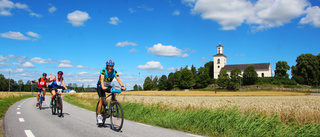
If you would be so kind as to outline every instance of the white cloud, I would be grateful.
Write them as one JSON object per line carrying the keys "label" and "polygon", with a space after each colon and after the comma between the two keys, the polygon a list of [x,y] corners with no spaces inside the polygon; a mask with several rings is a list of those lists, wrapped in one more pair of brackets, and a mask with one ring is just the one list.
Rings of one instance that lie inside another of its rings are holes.
{"label": "white cloud", "polygon": [[175,10],[172,14],[172,15],[177,16],[181,15],[180,14],[180,11],[179,10]]}
{"label": "white cloud", "polygon": [[137,44],[132,42],[126,41],[122,42],[119,42],[115,45],[119,47],[129,46],[129,45],[133,46],[137,46]]}
{"label": "white cloud", "polygon": [[[244,23],[248,24],[254,30],[262,30],[282,26],[287,23],[290,23],[290,21],[301,16],[301,15],[305,14],[305,8],[311,4],[306,0],[260,0],[253,2],[246,0],[209,0],[197,0],[192,10],[193,14],[194,13],[200,14],[204,19],[209,19],[213,21],[217,22],[221,25],[223,30],[236,30],[236,28]],[[184,3],[192,3],[192,1],[187,0],[183,0]]]}
{"label": "white cloud", "polygon": [[25,36],[19,32],[14,32],[10,31],[5,33],[0,33],[0,36],[4,38],[6,38],[18,40],[30,40],[30,38]]}
{"label": "white cloud", "polygon": [[320,8],[317,6],[313,6],[315,7],[309,7],[306,9],[306,13],[307,13],[306,17],[305,17],[300,20],[300,24],[310,24],[315,27],[320,27]]}
{"label": "white cloud", "polygon": [[118,17],[110,17],[109,25],[110,24],[117,25],[121,22]]}
{"label": "white cloud", "polygon": [[24,61],[28,58],[26,56],[22,56],[8,55],[3,55],[5,56],[1,55],[0,56],[0,61],[8,62],[13,59],[17,60],[19,63],[25,62]]}
{"label": "white cloud", "polygon": [[153,11],[155,9],[150,7],[149,7],[146,5],[139,5],[141,6],[137,6],[137,8],[143,9],[147,11]]}
{"label": "white cloud", "polygon": [[85,69],[90,70],[94,70],[96,69],[85,66],[81,65],[77,65],[76,68],[79,69]]}
{"label": "white cloud", "polygon": [[147,70],[163,70],[163,67],[159,61],[152,61],[148,62],[144,65],[140,65],[137,67],[138,69]]}
{"label": "white cloud", "polygon": [[21,67],[26,68],[34,68],[35,67],[32,63],[28,62],[26,62],[22,64]]}
{"label": "white cloud", "polygon": [[175,57],[177,56],[180,57],[187,57],[190,55],[186,54],[181,54],[184,52],[181,49],[174,47],[170,45],[166,46],[161,44],[162,43],[159,43],[153,46],[154,47],[147,48],[148,52],[149,52],[157,56]]}
{"label": "white cloud", "polygon": [[128,51],[131,53],[138,52],[136,51],[138,50],[134,48]]}
{"label": "white cloud", "polygon": [[15,3],[9,0],[1,0],[0,3],[0,15],[5,16],[10,16],[13,14],[10,12],[14,10],[12,9],[21,9],[26,11],[30,13],[28,14],[31,16],[41,17],[41,15],[39,14],[37,14],[33,12],[32,11],[29,7],[28,5],[19,3],[20,2],[16,3]]}
{"label": "white cloud", "polygon": [[28,35],[36,38],[40,38],[41,36],[38,34],[30,31],[26,33],[28,34]]}
{"label": "white cloud", "polygon": [[170,68],[168,68],[167,71],[175,71],[177,69],[173,67]]}
{"label": "white cloud", "polygon": [[50,8],[49,7],[48,12],[53,13],[58,9],[54,6],[55,5],[49,4]]}
{"label": "white cloud", "polygon": [[39,64],[47,64],[50,62],[47,60],[43,59],[39,57],[35,57],[31,59],[30,58],[30,62],[36,63]]}
{"label": "white cloud", "polygon": [[56,67],[61,68],[73,68],[73,65],[64,63],[61,63]]}
{"label": "white cloud", "polygon": [[88,13],[86,12],[84,12],[77,10],[73,12],[68,14],[67,17],[69,21],[68,22],[72,24],[74,26],[84,26],[84,22],[88,20],[89,18],[90,20],[90,17]]}
{"label": "white cloud", "polygon": [[127,10],[131,13],[137,12],[136,11],[136,10],[131,8],[130,8]]}

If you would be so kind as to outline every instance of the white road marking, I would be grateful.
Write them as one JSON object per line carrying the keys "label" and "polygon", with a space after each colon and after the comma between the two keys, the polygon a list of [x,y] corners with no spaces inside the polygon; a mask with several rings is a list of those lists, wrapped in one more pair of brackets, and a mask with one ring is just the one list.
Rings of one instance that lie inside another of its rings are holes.
{"label": "white road marking", "polygon": [[140,123],[136,123],[139,125],[146,126],[146,127],[150,127],[152,126]]}
{"label": "white road marking", "polygon": [[20,108],[17,108],[17,110],[20,110]]}
{"label": "white road marking", "polygon": [[21,114],[21,112],[17,112],[17,114]]}
{"label": "white road marking", "polygon": [[18,105],[19,109],[21,106],[22,105]]}
{"label": "white road marking", "polygon": [[32,130],[24,130],[26,135],[28,136],[26,137],[35,137],[31,131]]}
{"label": "white road marking", "polygon": [[20,123],[21,122],[25,122],[26,121],[22,118],[19,118]]}

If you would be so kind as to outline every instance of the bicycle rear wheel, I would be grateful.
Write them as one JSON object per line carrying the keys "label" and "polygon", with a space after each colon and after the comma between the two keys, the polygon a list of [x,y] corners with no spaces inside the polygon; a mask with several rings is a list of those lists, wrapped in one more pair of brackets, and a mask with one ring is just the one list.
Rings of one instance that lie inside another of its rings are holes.
{"label": "bicycle rear wheel", "polygon": [[62,100],[60,96],[59,96],[57,101],[58,103],[57,107],[58,106],[57,110],[58,116],[59,117],[63,116],[62,115],[62,108],[63,110]]}
{"label": "bicycle rear wheel", "polygon": [[109,109],[111,109],[111,114],[110,118],[111,124],[113,130],[118,132],[119,131],[120,131],[123,125],[124,118],[123,114],[123,110],[121,104],[119,102],[115,102],[111,105],[113,106]]}
{"label": "bicycle rear wheel", "polygon": [[[102,113],[100,113],[102,117],[102,121],[103,123],[98,126],[101,126],[105,124],[106,116],[105,107],[106,106],[102,105],[101,112]],[[98,100],[96,107],[96,122],[97,120],[98,112],[98,108],[99,102]]]}

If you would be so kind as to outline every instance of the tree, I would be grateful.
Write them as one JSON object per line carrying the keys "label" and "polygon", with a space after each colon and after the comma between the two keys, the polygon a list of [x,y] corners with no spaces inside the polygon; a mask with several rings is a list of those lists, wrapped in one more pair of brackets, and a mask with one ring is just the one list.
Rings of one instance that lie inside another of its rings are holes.
{"label": "tree", "polygon": [[228,84],[230,79],[228,74],[227,71],[228,70],[223,69],[221,70],[220,71],[220,72],[218,76],[217,84],[221,87],[223,88],[227,87]]}
{"label": "tree", "polygon": [[286,61],[278,61],[276,64],[275,77],[284,78],[288,78],[289,76],[289,74],[287,74],[287,71],[290,70],[290,66],[288,65]]}
{"label": "tree", "polygon": [[8,81],[4,76],[3,74],[0,74],[0,91],[8,91],[8,86],[7,81]]}
{"label": "tree", "polygon": [[24,87],[23,80],[19,79],[21,80],[18,80],[18,85],[20,89],[21,87],[21,91],[24,91]]}
{"label": "tree", "polygon": [[208,69],[209,75],[210,78],[213,79],[213,70],[214,72],[213,68],[214,70],[213,65],[213,61],[210,61],[208,62],[203,66]]}
{"label": "tree", "polygon": [[181,75],[181,79],[179,87],[181,89],[187,89],[191,88],[193,83],[194,83],[192,71],[187,68],[187,66],[182,70]]}
{"label": "tree", "polygon": [[178,87],[180,87],[180,83],[182,75],[182,71],[176,71],[174,74],[174,85]]}
{"label": "tree", "polygon": [[167,88],[167,76],[166,75],[162,75],[159,80],[159,85],[158,83],[159,90],[166,90]]}
{"label": "tree", "polygon": [[155,76],[152,82],[152,90],[157,90],[158,88],[158,80],[159,80],[158,76]]}
{"label": "tree", "polygon": [[209,75],[209,68],[201,67],[198,70],[198,71],[196,79],[195,86],[193,87],[198,88],[203,88],[207,87],[210,83],[211,79]]}
{"label": "tree", "polygon": [[172,73],[169,73],[167,83],[167,90],[172,90],[174,87],[174,73],[170,72]]}
{"label": "tree", "polygon": [[293,79],[300,84],[313,85],[317,85],[319,80],[320,71],[319,62],[320,64],[319,58],[320,58],[318,54],[318,56],[314,56],[314,55],[307,53],[309,54],[300,54],[302,55],[298,56],[296,62],[298,63],[294,66],[292,66],[292,79]]}
{"label": "tree", "polygon": [[258,80],[258,75],[256,71],[255,70],[254,66],[251,65],[249,66],[244,70],[243,77],[243,84],[246,85],[251,85],[255,84]]}
{"label": "tree", "polygon": [[239,68],[234,68],[233,70],[232,68],[230,75],[231,75],[230,78],[231,76],[230,82],[229,82],[227,87],[229,88],[227,89],[235,90],[237,86],[238,87],[240,85],[241,71]]}
{"label": "tree", "polygon": [[196,76],[197,72],[196,68],[192,65],[194,64],[192,64],[191,69],[193,75],[193,79],[196,80]]}
{"label": "tree", "polygon": [[147,77],[144,82],[143,87],[144,90],[151,90],[152,88],[152,81],[150,77]]}

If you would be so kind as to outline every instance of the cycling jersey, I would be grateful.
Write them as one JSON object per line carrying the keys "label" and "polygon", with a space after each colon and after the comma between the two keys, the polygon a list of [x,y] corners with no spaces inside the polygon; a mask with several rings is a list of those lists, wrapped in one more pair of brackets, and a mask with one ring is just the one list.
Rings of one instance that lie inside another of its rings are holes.
{"label": "cycling jersey", "polygon": [[104,84],[107,88],[107,86],[111,86],[111,81],[112,83],[113,79],[119,77],[119,76],[116,70],[112,69],[113,70],[109,73],[107,70],[107,68],[104,68],[100,70],[100,72],[99,79],[97,84],[100,88],[101,86],[100,75],[104,75],[105,79],[104,77]]}
{"label": "cycling jersey", "polygon": [[45,87],[46,86],[47,78],[43,79],[45,78],[42,77],[38,79],[38,87]]}
{"label": "cycling jersey", "polygon": [[54,88],[62,88],[63,87],[62,84],[63,77],[60,78],[60,81],[56,75],[56,80],[51,83],[53,84],[49,85]]}

